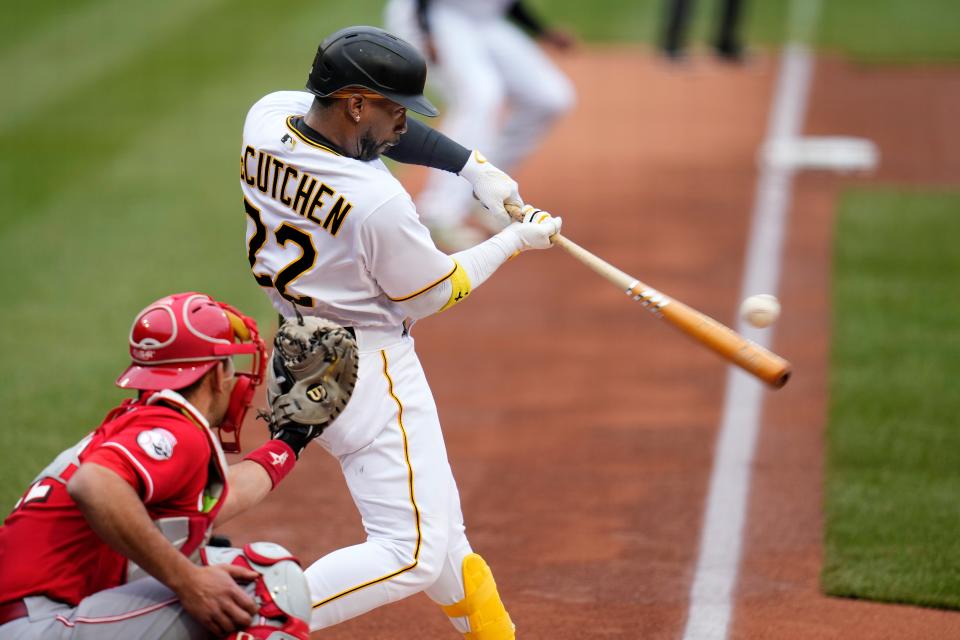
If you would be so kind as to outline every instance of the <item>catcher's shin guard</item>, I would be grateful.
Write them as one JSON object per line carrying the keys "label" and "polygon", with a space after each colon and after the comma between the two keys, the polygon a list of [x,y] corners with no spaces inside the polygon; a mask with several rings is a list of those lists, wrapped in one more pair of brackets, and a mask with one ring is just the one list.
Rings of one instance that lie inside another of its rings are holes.
{"label": "catcher's shin guard", "polygon": [[515,628],[501,600],[490,568],[480,555],[473,552],[464,558],[462,565],[465,597],[459,602],[441,607],[449,618],[467,617],[469,621],[470,631],[464,634],[467,640],[513,640],[515,636]]}
{"label": "catcher's shin guard", "polygon": [[258,610],[250,626],[226,636],[224,640],[309,640],[310,598],[309,587],[298,561],[284,548],[277,544],[266,542],[255,542],[240,548],[228,548],[206,547],[201,550],[203,565],[226,564],[240,565],[253,570],[260,574],[258,578],[244,587],[248,594],[254,597]]}

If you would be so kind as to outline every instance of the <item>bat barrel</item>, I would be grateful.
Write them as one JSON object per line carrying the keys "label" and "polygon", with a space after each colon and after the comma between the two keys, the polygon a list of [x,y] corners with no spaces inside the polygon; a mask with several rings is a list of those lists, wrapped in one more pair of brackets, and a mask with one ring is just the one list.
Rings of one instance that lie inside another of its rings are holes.
{"label": "bat barrel", "polygon": [[792,370],[788,365],[787,368],[781,372],[772,380],[771,385],[778,389],[783,387],[788,381],[792,374]]}
{"label": "bat barrel", "polygon": [[656,310],[668,322],[718,354],[774,388],[782,388],[789,380],[792,370],[789,362],[776,354],[735,332],[731,329],[700,312],[676,300],[670,300],[659,305]]}

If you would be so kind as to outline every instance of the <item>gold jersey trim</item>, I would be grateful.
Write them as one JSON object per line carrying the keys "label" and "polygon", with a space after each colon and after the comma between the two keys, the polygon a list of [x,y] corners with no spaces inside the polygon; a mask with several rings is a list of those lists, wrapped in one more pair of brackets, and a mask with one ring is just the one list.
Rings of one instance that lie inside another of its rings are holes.
{"label": "gold jersey trim", "polygon": [[448,273],[434,282],[406,296],[394,298],[388,295],[387,297],[394,302],[401,302],[406,301],[424,293],[435,287],[454,275],[458,268],[460,268],[459,264],[454,260],[454,266]]}
{"label": "gold jersey trim", "polygon": [[338,156],[343,155],[329,147],[316,142],[306,137],[293,125],[292,120],[297,115],[289,115],[286,120],[286,125],[290,132],[291,132],[298,138],[305,143],[315,148],[323,150]]}

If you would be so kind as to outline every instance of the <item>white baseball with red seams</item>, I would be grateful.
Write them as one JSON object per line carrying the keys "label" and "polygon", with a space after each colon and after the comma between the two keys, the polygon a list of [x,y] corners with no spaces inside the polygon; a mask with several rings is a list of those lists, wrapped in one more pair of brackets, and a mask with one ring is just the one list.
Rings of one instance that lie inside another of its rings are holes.
{"label": "white baseball with red seams", "polygon": [[781,307],[777,298],[770,294],[757,294],[748,297],[741,303],[740,312],[741,317],[752,326],[759,328],[764,328],[773,324],[778,318],[780,313]]}

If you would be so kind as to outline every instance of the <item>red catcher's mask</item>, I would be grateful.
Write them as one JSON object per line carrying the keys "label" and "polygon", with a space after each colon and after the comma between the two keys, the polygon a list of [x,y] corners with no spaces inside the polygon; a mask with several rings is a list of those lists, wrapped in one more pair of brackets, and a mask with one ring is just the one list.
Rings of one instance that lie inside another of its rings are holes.
{"label": "red catcher's mask", "polygon": [[[227,304],[200,293],[188,292],[164,297],[148,306],[137,315],[130,332],[129,345],[132,364],[116,379],[117,386],[145,391],[174,390],[183,389],[196,381],[219,362],[235,355],[251,355],[249,371],[236,371],[237,378],[224,419],[217,428],[224,452],[240,452],[240,431],[242,422],[257,387],[263,380],[266,363],[264,343],[259,334],[255,321]],[[224,440],[224,433],[233,433],[232,440]]]}

